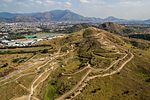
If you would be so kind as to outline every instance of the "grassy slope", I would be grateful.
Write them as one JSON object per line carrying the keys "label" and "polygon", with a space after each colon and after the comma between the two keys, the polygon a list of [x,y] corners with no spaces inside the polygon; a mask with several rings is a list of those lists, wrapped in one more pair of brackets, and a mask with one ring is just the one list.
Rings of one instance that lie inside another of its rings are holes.
{"label": "grassy slope", "polygon": [[[64,38],[55,39],[50,41],[43,41],[38,44],[51,44],[53,48],[52,47],[52,52],[58,50],[61,46],[61,52],[67,52],[65,51],[72,49],[71,45],[74,45],[74,51],[69,53],[67,56],[57,59],[58,63],[62,66],[62,65],[65,67],[59,67],[55,72],[53,72],[47,81],[45,81],[41,88],[43,90],[39,91],[38,97],[43,100],[50,100],[59,96],[70,90],[81,78],[86,72],[86,70],[70,77],[60,75],[63,73],[71,73],[76,71],[86,66],[87,61],[93,65],[92,67],[98,67],[103,64],[104,65],[100,68],[104,68],[109,65],[112,60],[116,59],[116,56],[119,57],[122,55],[115,55],[110,53],[114,52],[104,48],[100,48],[101,46],[96,39],[92,35],[96,32],[92,33],[90,30],[88,33],[83,34],[83,29],[82,31],[72,34]],[[150,69],[147,67],[150,66],[150,51],[149,49],[145,50],[139,49],[133,49],[132,45],[128,44],[126,48],[126,49],[130,48],[134,52],[135,58],[127,65],[125,67],[121,72],[120,74],[115,75],[108,77],[101,78],[97,78],[91,81],[89,81],[89,85],[83,90],[82,94],[81,94],[74,99],[79,100],[121,100],[119,99],[126,100],[149,100],[149,94],[150,94],[148,90],[150,89],[149,82],[145,82],[150,78],[149,72],[150,74]],[[4,90],[6,90],[3,92],[8,92],[3,95],[1,94],[0,95],[3,99],[1,100],[7,100],[6,95],[8,95],[8,98],[12,98],[14,93],[16,97],[26,93],[26,92],[22,90],[15,85],[17,83],[12,83],[12,85],[16,86],[16,87],[17,88],[10,92],[11,86],[9,90],[5,87],[3,87],[3,89],[0,89],[0,93]],[[119,46],[123,46],[124,42],[118,37],[108,33],[105,31],[101,31],[105,33],[107,37],[106,40],[108,39],[114,43],[118,44]],[[39,55],[35,56],[39,58],[43,56],[38,54]],[[27,77],[26,81],[31,79]],[[92,36],[90,39],[87,37]],[[15,91],[20,91],[19,93]],[[105,62],[104,64],[102,63]]]}
{"label": "grassy slope", "polygon": [[[58,70],[50,77],[52,77],[54,78],[49,80],[52,80],[46,84],[44,87],[41,95],[45,95],[41,98],[45,97],[44,98],[45,100],[55,98],[53,97],[57,97],[68,91],[80,80],[81,76],[83,76],[86,71],[78,74],[76,75],[71,76],[73,78],[69,79],[68,79],[70,76],[62,76],[61,73],[71,73],[79,70],[86,66],[86,65],[89,60],[92,64],[93,62],[93,66],[96,66],[97,63],[99,65],[105,63],[104,65],[109,65],[110,60],[114,59],[115,58],[114,55],[108,54],[107,53],[111,52],[108,50],[98,48],[100,47],[100,46],[98,42],[93,37],[89,40],[90,39],[85,36],[96,34],[97,31],[91,31],[91,29],[88,29],[87,32],[83,32],[84,30],[81,31],[70,35],[66,37],[59,40],[57,38],[57,42],[55,42],[55,45],[62,47],[61,52],[66,52],[66,50],[70,50],[71,49],[71,45],[74,45],[74,51],[69,53],[66,57],[60,58],[60,65],[61,63],[64,67],[60,69],[56,69]],[[98,55],[99,52],[103,52],[107,54],[105,54],[100,56],[96,55],[96,52]],[[90,61],[89,57],[93,57],[93,60]],[[45,41],[47,43],[51,43],[53,42]],[[88,33],[93,32],[92,34],[88,34]],[[120,41],[121,40],[116,40],[116,42]],[[110,36],[111,40],[113,37]],[[97,59],[99,61],[96,63]],[[121,55],[116,55],[119,56]],[[48,94],[51,93],[53,94]],[[55,95],[54,93],[55,91]]]}
{"label": "grassy slope", "polygon": [[143,50],[135,49],[133,50],[135,57],[135,58],[124,67],[120,74],[117,74],[109,77],[99,78],[93,80],[89,82],[89,84],[83,91],[79,96],[77,96],[75,100],[114,100],[149,100],[150,98],[150,83],[145,81],[149,79],[150,79],[150,67],[149,69],[150,63],[150,50]]}
{"label": "grassy slope", "polygon": [[[109,77],[99,78],[93,80],[89,82],[89,84],[83,91],[83,93],[78,96],[77,96],[76,100],[120,100],[149,100],[150,98],[149,93],[150,86],[149,82],[145,82],[150,79],[150,67],[149,69],[150,63],[150,52],[149,45],[146,43],[148,42],[142,41],[143,42],[135,41],[139,44],[137,45],[129,44],[132,42],[130,42],[125,46],[123,47],[126,49],[131,49],[135,56],[135,58],[125,66],[125,67],[121,72],[120,74],[114,75]],[[78,54],[80,55],[85,59],[80,60],[82,63],[88,61],[84,58],[89,58],[91,57],[91,52],[93,52],[93,50],[98,51],[95,53],[100,53],[100,55],[103,54],[103,48],[102,51],[99,47],[99,46],[96,41],[91,38],[87,41],[83,39],[78,40],[81,44],[77,50],[79,50]],[[108,35],[109,40],[113,41],[121,46],[123,45],[122,38],[120,41],[120,38],[113,36],[111,35],[113,34],[104,33]],[[111,58],[112,55],[111,55],[106,58]],[[94,61],[100,62],[100,60],[96,60]],[[95,44],[94,45],[90,43],[92,42]],[[137,48],[132,46],[136,46],[139,48]],[[110,64],[107,64],[103,66],[106,66]],[[87,51],[87,48],[91,48],[89,49]],[[107,61],[108,60],[103,59],[103,60]],[[88,35],[92,35],[90,34],[85,34]],[[106,51],[105,48],[104,51]]]}

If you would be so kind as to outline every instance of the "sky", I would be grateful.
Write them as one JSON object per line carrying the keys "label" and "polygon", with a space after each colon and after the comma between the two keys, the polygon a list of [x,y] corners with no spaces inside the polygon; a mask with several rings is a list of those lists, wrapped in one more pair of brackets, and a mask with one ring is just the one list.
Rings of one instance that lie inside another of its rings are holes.
{"label": "sky", "polygon": [[105,18],[109,16],[113,16],[118,18],[129,19],[150,19],[150,0],[0,0],[0,12],[10,12],[21,13],[40,12],[49,11],[58,9],[62,10],[67,9],[79,14],[84,15],[82,16],[92,17]]}

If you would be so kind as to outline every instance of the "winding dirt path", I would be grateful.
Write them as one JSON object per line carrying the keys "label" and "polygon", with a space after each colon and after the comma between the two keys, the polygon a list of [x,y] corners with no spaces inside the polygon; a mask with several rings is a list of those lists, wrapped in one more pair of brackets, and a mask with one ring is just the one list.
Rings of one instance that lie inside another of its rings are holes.
{"label": "winding dirt path", "polygon": [[[33,63],[31,63],[25,66],[25,65],[21,69],[15,71],[4,77],[0,78],[0,83],[7,80],[8,79],[12,78],[12,77],[14,77],[15,75],[21,74],[23,72],[35,66]],[[45,63],[38,67],[37,70],[40,70],[42,67],[46,66],[47,64],[58,57],[64,56],[63,54],[62,55],[60,55],[60,49],[58,50],[59,51],[53,54],[52,54],[52,57],[49,58],[49,60],[45,62],[44,62]],[[40,62],[38,61],[39,59],[36,60],[36,61],[34,61],[35,63],[36,64]],[[22,75],[15,79],[18,79],[22,77],[25,76],[23,75],[23,76]],[[6,84],[9,83],[9,82],[6,82]],[[33,56],[32,59],[33,59]],[[12,82],[10,81],[10,82]],[[30,60],[31,60],[31,59]],[[5,83],[4,83],[5,84]],[[1,86],[2,86],[2,85]]]}
{"label": "winding dirt path", "polygon": [[72,76],[82,72],[83,71],[87,69],[91,69],[90,64],[87,64],[89,65],[80,70],[73,73],[69,74],[62,73],[62,75],[67,76]]}
{"label": "winding dirt path", "polygon": [[60,97],[55,100],[63,100],[68,96],[74,92],[82,83],[87,77],[90,73],[91,71],[91,69],[88,70],[88,71],[82,78],[78,83],[78,84],[73,87],[74,88]]}
{"label": "winding dirt path", "polygon": [[13,82],[14,82],[22,77],[30,75],[35,74],[35,72],[30,72],[32,73],[23,74],[13,80],[6,82],[1,85],[0,86],[0,87],[10,83]]}
{"label": "winding dirt path", "polygon": [[[89,74],[91,73],[92,69],[89,69],[89,70],[78,83],[75,87],[68,92],[64,94],[55,100],[63,100],[67,97],[69,97],[70,96],[70,98],[69,100],[73,99],[75,97],[80,94],[82,89],[86,86],[87,86],[87,82],[98,77],[104,77],[108,76],[113,75],[121,71],[126,64],[131,61],[134,57],[134,55],[129,51],[125,56],[112,63],[109,67],[102,71],[106,72],[116,64],[120,62],[119,61],[125,60],[124,59],[128,56],[129,56],[131,57],[124,62],[123,61],[123,65],[122,63],[121,66],[117,69],[113,71],[106,73],[105,73],[101,75],[97,75],[88,77]],[[69,95],[73,94],[75,94],[72,96]],[[77,73],[78,72],[74,73],[73,75]],[[95,68],[94,70],[96,70]]]}
{"label": "winding dirt path", "polygon": [[[50,66],[52,66],[50,69],[47,69],[34,80],[33,83],[31,84],[31,88],[30,88],[30,94],[29,93],[28,100],[31,100],[31,98],[32,98],[33,94],[34,94],[35,90],[41,83],[43,83],[49,76],[52,71],[56,70],[57,68],[56,66],[54,67],[54,65],[51,63],[51,65]],[[50,61],[54,60],[54,59],[56,59],[56,58],[64,56],[67,55],[69,52],[68,50],[67,53],[60,55],[60,50],[58,50],[58,52],[56,53],[56,56],[54,56],[53,58],[51,58],[52,59],[45,64],[42,67],[40,66],[40,67],[38,67],[38,70],[40,70],[41,68],[47,65],[47,64],[50,63]],[[49,73],[45,76],[46,73]],[[44,77],[42,78],[42,77]],[[36,84],[36,83],[38,83]],[[55,63],[54,63],[55,64]],[[35,86],[34,86],[35,85]]]}
{"label": "winding dirt path", "polygon": [[[78,91],[74,92],[74,96],[72,96],[71,95],[70,100],[74,98],[81,93],[81,89],[82,91],[84,87],[87,86],[87,82],[93,79],[100,77],[105,77],[113,75],[121,71],[127,63],[131,61],[134,57],[134,56],[130,51],[128,55],[131,55],[131,57],[124,62],[119,68],[114,71],[110,72],[111,73],[106,73],[102,75],[98,75],[92,76],[87,78],[82,85],[82,87],[81,85],[78,89]],[[126,57],[122,57],[124,58],[122,60],[126,58],[127,57],[125,54]]]}
{"label": "winding dirt path", "polygon": [[72,76],[81,72],[84,71],[84,70],[90,68],[88,69],[92,69],[92,71],[97,72],[103,71],[104,72],[110,69],[111,68],[121,60],[125,58],[126,57],[127,57],[128,54],[124,53],[117,52],[119,53],[112,53],[115,54],[124,54],[126,56],[123,56],[123,57],[118,59],[118,60],[112,62],[112,63],[108,68],[104,69],[98,69],[90,67],[90,64],[88,62],[88,66],[83,68],[83,69],[80,70],[70,74],[62,73],[62,75],[67,76]]}
{"label": "winding dirt path", "polygon": [[[33,96],[34,89],[35,87],[34,86],[36,82],[38,82],[39,79],[43,76],[45,76],[43,75],[52,69],[48,69],[46,70],[35,79],[31,85],[30,93],[28,99],[29,100],[31,100],[32,94]],[[39,82],[36,87],[38,86],[40,82]],[[42,80],[41,79],[41,81],[42,81]]]}

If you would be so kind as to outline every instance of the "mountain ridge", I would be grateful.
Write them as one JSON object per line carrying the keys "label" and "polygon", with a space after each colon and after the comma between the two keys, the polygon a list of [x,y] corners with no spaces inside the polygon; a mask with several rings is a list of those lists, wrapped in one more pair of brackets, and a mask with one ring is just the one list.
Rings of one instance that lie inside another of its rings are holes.
{"label": "mountain ridge", "polygon": [[[4,12],[0,12],[0,21],[3,22],[49,22],[53,21],[60,22],[70,22],[87,23],[89,22],[96,23],[111,22],[124,23],[122,24],[126,23],[126,24],[130,23],[134,24],[132,23],[146,24],[150,24],[150,23],[149,19],[145,20],[130,20],[122,19],[111,16],[108,17],[103,19],[102,18],[90,17],[86,17],[76,13],[69,10],[54,10],[50,11],[43,12],[31,13],[14,13]],[[19,15],[19,19],[18,21],[18,17]]]}

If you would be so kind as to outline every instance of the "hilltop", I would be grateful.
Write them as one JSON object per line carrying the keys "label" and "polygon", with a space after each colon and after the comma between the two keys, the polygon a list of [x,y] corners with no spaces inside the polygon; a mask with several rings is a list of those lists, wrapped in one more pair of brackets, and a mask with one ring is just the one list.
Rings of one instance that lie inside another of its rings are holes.
{"label": "hilltop", "polygon": [[129,28],[124,26],[117,23],[111,22],[107,22],[105,23],[104,23],[100,25],[99,24],[99,28],[110,32],[112,33],[116,33],[122,35],[132,34],[136,32],[135,31],[133,28]]}

